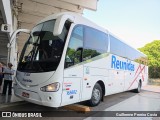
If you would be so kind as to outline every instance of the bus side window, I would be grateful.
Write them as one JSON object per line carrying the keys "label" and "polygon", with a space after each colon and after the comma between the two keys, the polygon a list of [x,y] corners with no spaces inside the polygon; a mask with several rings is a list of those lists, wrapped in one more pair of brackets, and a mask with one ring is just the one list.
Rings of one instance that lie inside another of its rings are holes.
{"label": "bus side window", "polygon": [[83,44],[83,26],[76,26],[73,30],[72,34],[71,35],[69,43],[66,54],[65,63],[65,68],[67,68],[71,66],[75,65],[81,62],[82,62],[82,58]]}
{"label": "bus side window", "polygon": [[84,61],[92,58],[107,52],[108,46],[108,36],[107,34],[100,31],[96,29],[89,27],[86,26],[85,28],[84,43],[83,58]]}

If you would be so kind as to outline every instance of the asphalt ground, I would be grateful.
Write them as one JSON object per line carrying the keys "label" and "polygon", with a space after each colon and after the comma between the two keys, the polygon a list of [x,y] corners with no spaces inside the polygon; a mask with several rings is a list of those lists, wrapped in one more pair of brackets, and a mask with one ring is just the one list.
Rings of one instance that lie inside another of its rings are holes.
{"label": "asphalt ground", "polygon": [[[103,117],[102,119],[101,115],[97,115],[105,112],[103,111],[128,111],[126,110],[133,111],[159,111],[160,113],[160,93],[159,91],[160,87],[158,86],[147,86],[140,92],[142,93],[135,93],[131,91],[129,91],[112,95],[111,95],[104,97],[104,101],[99,104],[98,106],[94,107],[90,107],[91,111],[91,112],[86,113],[82,113],[65,109],[62,107],[58,108],[54,108],[43,106],[38,105],[23,101],[21,101],[15,97],[13,96],[0,96],[1,100],[2,98],[9,99],[8,103],[7,100],[0,103],[0,111],[2,112],[6,111],[19,112],[17,113],[26,112],[35,112],[46,113],[42,115],[44,115],[48,117],[36,118],[23,118],[23,119],[30,120],[34,119],[41,120],[58,120],[56,119],[65,120],[72,120],[70,119],[76,120],[80,120],[84,119],[89,120],[99,120],[103,119],[112,120],[118,119],[119,120],[160,120],[160,118],[156,117],[142,117],[138,118],[134,117],[135,118],[127,117]],[[15,120],[22,120],[22,118],[16,117],[18,118],[0,118],[0,120],[6,120],[10,119]],[[80,102],[82,103],[78,103],[78,104],[87,106],[87,102]]]}

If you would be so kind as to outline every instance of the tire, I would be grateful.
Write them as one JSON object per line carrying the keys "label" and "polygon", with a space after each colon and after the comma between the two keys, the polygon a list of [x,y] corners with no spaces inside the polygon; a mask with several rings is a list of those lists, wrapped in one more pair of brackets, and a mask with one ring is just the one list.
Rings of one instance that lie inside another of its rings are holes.
{"label": "tire", "polygon": [[139,81],[137,89],[135,89],[135,90],[136,93],[140,93],[141,92],[141,88],[142,84],[141,81]]}
{"label": "tire", "polygon": [[91,99],[88,101],[89,105],[93,107],[98,105],[101,101],[102,97],[102,90],[101,86],[97,83],[96,83],[93,89]]}

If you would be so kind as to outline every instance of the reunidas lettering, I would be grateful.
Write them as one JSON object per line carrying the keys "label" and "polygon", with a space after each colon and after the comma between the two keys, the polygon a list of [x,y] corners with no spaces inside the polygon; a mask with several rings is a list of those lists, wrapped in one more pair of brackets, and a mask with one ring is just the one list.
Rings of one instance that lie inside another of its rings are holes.
{"label": "reunidas lettering", "polygon": [[132,62],[127,59],[125,60],[127,61],[122,61],[117,59],[116,56],[112,55],[111,66],[111,68],[125,70],[134,71],[135,67],[134,69],[134,64],[130,63]]}

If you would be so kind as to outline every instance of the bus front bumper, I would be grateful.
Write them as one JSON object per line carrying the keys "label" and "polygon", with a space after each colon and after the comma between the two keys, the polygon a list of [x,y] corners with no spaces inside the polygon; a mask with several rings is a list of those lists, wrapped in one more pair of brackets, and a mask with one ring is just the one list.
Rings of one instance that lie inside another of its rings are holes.
{"label": "bus front bumper", "polygon": [[55,103],[53,97],[44,93],[40,96],[41,95],[37,92],[23,89],[19,88],[15,88],[17,89],[14,89],[14,92],[15,96],[16,96],[26,101],[40,105],[52,107],[56,107],[54,108],[60,107],[60,102],[59,104]]}

